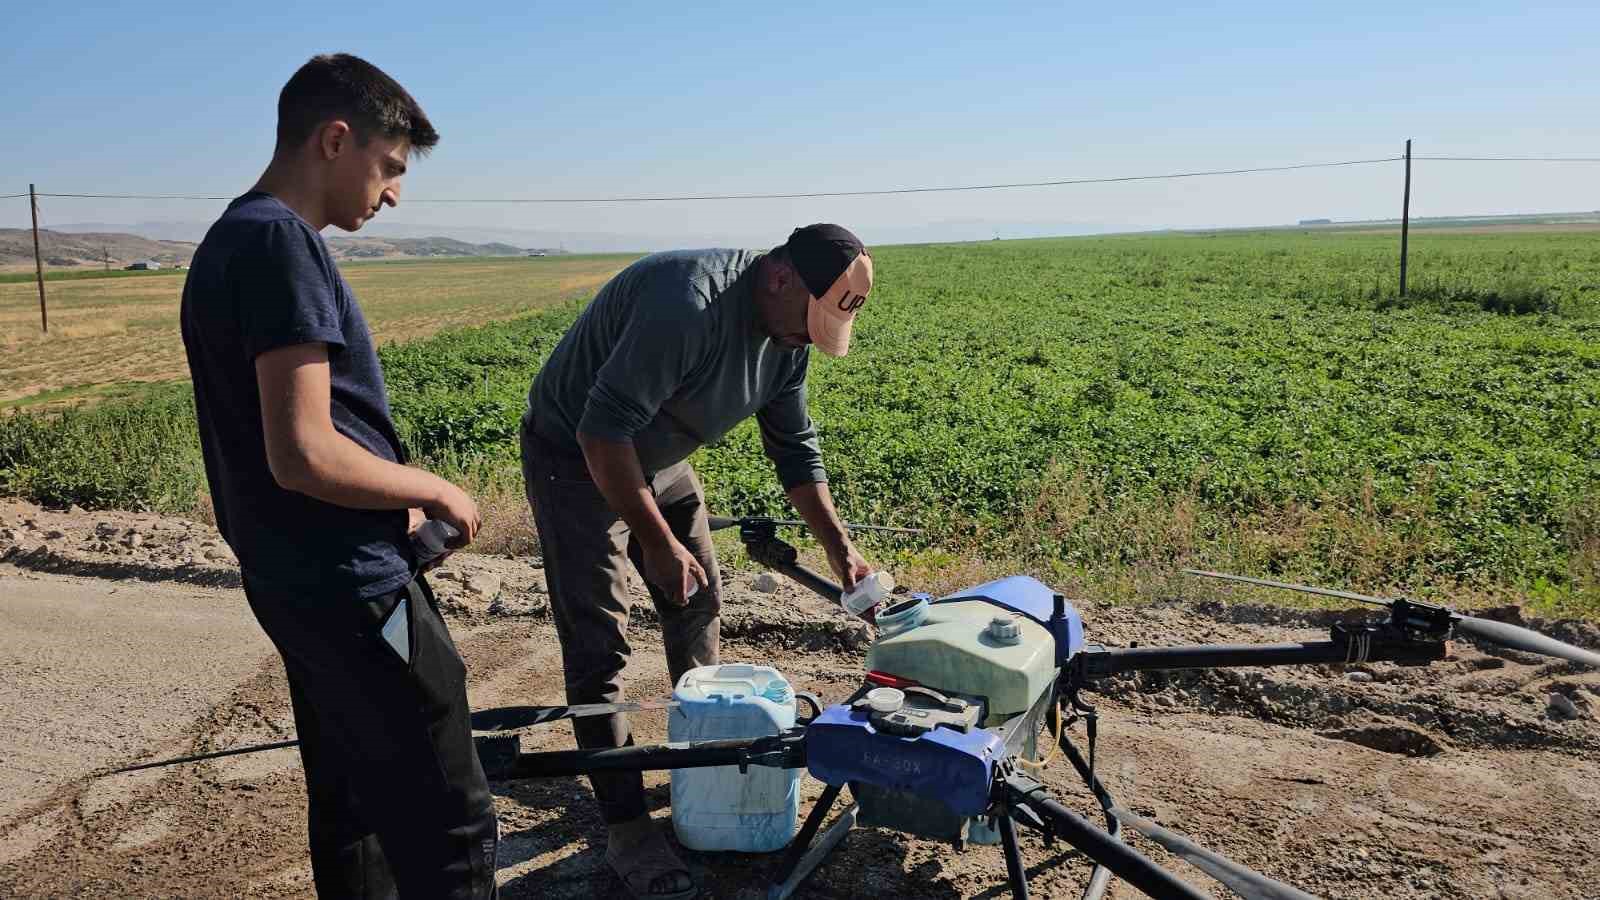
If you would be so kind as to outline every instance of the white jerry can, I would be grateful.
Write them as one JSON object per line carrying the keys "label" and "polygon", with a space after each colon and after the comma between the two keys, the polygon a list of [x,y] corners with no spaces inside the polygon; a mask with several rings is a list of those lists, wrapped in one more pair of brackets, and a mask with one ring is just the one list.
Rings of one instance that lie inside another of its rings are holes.
{"label": "white jerry can", "polygon": [[[796,834],[801,770],[750,766],[744,775],[734,766],[671,770],[671,806],[674,829],[682,846],[698,851],[772,852],[787,846]],[[769,666],[733,664],[693,668],[682,676],[672,696],[681,704],[669,714],[669,742],[752,738],[774,735],[795,725],[796,707],[793,689],[781,673]]]}

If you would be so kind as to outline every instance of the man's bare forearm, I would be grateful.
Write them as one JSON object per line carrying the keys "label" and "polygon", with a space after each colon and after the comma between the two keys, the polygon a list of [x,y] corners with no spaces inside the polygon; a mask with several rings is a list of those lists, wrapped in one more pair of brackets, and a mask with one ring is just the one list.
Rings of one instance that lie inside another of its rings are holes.
{"label": "man's bare forearm", "polygon": [[640,543],[659,547],[668,545],[673,539],[671,531],[646,483],[636,450],[631,442],[607,440],[580,433],[578,440],[594,482],[611,507],[628,525]]}
{"label": "man's bare forearm", "polygon": [[345,508],[388,510],[417,509],[448,522],[462,533],[461,546],[473,540],[482,522],[476,506],[466,494],[437,476],[383,459],[337,431],[330,417],[331,378],[326,345],[318,341],[275,348],[255,358],[265,455],[271,474],[281,487]]}
{"label": "man's bare forearm", "polygon": [[788,489],[787,494],[792,504],[818,540],[827,549],[842,549],[848,542],[848,535],[831,499],[831,493],[826,482],[814,482],[797,485]]}
{"label": "man's bare forearm", "polygon": [[281,463],[273,469],[275,476],[284,487],[326,502],[348,508],[385,510],[427,507],[438,502],[445,486],[443,480],[425,471],[391,462],[375,455],[340,433],[331,430],[309,445],[299,448],[298,457],[286,466]]}

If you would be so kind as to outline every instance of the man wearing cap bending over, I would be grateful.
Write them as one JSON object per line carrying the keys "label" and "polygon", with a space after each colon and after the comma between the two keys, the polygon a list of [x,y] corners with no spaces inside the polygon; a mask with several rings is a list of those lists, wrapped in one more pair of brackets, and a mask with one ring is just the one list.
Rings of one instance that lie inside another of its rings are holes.
{"label": "man wearing cap bending over", "polygon": [[[660,617],[672,683],[691,668],[719,663],[720,586],[701,485],[685,458],[755,414],[764,447],[790,500],[822,544],[834,572],[847,588],[872,571],[853,546],[833,506],[805,393],[810,344],[835,357],[846,354],[853,320],[872,287],[872,259],[855,235],[838,225],[820,224],[797,229],[783,245],[766,252],[721,249],[653,254],[629,266],[604,286],[561,341],[533,383],[521,431],[524,478],[540,539],[563,659],[568,704],[604,703],[622,700],[629,610],[625,558],[641,573]],[[609,835],[607,859],[635,897],[684,898],[696,893],[691,877],[648,817],[639,773],[609,773],[590,777]],[[574,719],[579,747],[600,748],[632,744],[626,718],[620,715]]]}

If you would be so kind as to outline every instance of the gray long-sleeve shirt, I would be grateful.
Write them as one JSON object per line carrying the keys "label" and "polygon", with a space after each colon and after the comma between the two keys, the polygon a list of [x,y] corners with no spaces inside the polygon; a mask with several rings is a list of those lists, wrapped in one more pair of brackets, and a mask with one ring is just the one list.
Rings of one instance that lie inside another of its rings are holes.
{"label": "gray long-sleeve shirt", "polygon": [[548,443],[578,454],[577,434],[633,443],[644,471],[652,473],[682,460],[702,445],[715,442],[752,414],[756,414],[764,447],[785,487],[827,480],[814,427],[806,407],[806,378],[810,348],[785,349],[763,333],[751,290],[761,252],[719,249],[657,253],[635,262],[604,285],[552,353],[530,389],[528,415],[533,430]]}

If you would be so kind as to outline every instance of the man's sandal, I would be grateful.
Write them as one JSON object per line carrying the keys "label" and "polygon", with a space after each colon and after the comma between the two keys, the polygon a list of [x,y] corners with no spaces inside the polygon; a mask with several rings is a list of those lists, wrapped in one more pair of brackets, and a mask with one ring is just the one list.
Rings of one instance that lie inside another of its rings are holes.
{"label": "man's sandal", "polygon": [[632,896],[641,900],[690,900],[701,893],[690,872],[659,833],[655,834],[617,856],[609,846],[606,853],[607,862],[622,881]]}

